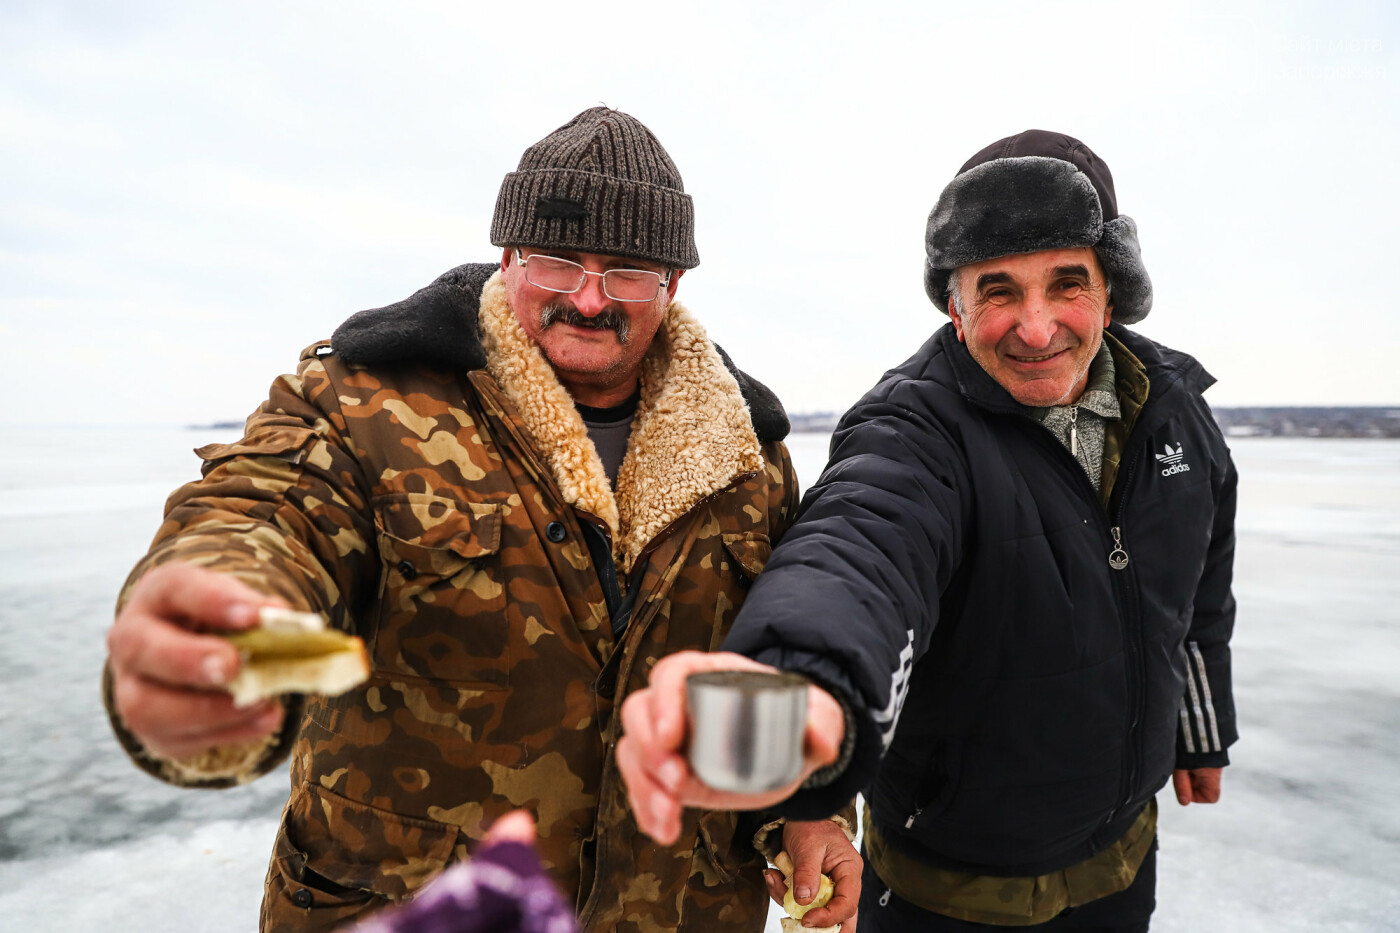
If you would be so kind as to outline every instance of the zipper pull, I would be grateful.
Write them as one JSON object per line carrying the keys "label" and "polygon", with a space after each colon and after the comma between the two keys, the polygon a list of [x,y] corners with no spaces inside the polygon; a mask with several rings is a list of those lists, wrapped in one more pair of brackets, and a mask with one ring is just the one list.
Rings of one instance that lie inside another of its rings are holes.
{"label": "zipper pull", "polygon": [[905,824],[906,829],[912,828],[914,823],[922,812],[923,807],[917,807],[908,817]]}
{"label": "zipper pull", "polygon": [[1077,458],[1077,422],[1078,406],[1071,407],[1070,420],[1070,446],[1071,454]]}
{"label": "zipper pull", "polygon": [[884,907],[888,905],[891,897],[891,889],[887,888],[881,896],[878,901],[879,906]]}
{"label": "zipper pull", "polygon": [[1111,530],[1114,540],[1114,547],[1109,556],[1109,566],[1115,570],[1123,570],[1128,566],[1129,558],[1127,553],[1122,546],[1120,526],[1113,526]]}

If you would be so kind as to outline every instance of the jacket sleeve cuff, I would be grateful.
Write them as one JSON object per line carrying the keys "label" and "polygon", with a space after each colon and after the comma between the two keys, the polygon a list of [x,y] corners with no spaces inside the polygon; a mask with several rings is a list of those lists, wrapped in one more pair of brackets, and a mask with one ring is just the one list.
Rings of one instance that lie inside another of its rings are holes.
{"label": "jacket sleeve cuff", "polygon": [[1175,768],[1185,770],[1191,770],[1203,768],[1222,768],[1229,765],[1229,758],[1227,749],[1216,752],[1190,753],[1178,752]]}
{"label": "jacket sleeve cuff", "polygon": [[[753,835],[753,847],[771,863],[775,862],[776,857],[783,849],[783,828],[789,820],[785,817],[778,817],[764,823]],[[854,800],[839,812],[830,816],[829,820],[841,828],[848,840],[854,843],[856,835],[856,814]]]}

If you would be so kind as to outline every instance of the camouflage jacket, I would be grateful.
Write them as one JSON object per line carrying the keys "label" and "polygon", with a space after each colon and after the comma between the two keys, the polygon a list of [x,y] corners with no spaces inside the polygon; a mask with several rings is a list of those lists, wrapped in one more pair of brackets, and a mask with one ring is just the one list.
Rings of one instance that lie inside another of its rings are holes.
{"label": "camouflage jacket", "polygon": [[[497,816],[521,806],[537,814],[542,862],[577,906],[583,928],[590,931],[761,930],[768,905],[750,828],[737,833],[734,813],[688,811],[678,844],[661,847],[637,831],[614,760],[622,698],[644,684],[656,659],[680,649],[715,649],[796,506],[797,487],[785,446],[786,417],[768,389],[733,370],[684,307],[673,303],[643,366],[641,402],[614,494],[572,401],[518,325],[495,276],[482,287],[483,267],[459,267],[402,303],[352,317],[331,342],[307,348],[296,374],[279,378],[239,442],[201,447],[205,477],[175,492],[150,553],[130,579],[167,560],[185,561],[230,573],[365,638],[374,666],[369,682],[337,698],[289,697],[288,728],[264,744],[219,748],[190,761],[155,759],[113,718],[120,739],[140,765],[174,784],[217,787],[252,780],[290,755],[292,788],[269,871],[262,920],[266,931],[321,930],[412,892],[451,861],[462,859]],[[583,536],[585,522],[607,531],[624,591],[635,591],[631,622],[615,639],[602,583]]]}

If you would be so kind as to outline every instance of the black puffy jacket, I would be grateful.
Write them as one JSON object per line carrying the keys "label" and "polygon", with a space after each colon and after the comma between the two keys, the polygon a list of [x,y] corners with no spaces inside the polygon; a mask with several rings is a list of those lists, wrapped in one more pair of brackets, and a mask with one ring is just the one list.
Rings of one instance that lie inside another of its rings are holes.
{"label": "black puffy jacket", "polygon": [[863,789],[884,838],[951,868],[1003,875],[1040,875],[1081,861],[1119,838],[1175,768],[1220,765],[1236,736],[1228,644],[1235,612],[1231,591],[1236,475],[1228,450],[1201,392],[1214,381],[1195,360],[1113,324],[1111,330],[1146,366],[1151,391],[1126,444],[1107,511],[1084,472],[1063,446],[972,359],[949,324],[845,414],[832,440],[830,462],[749,596],[724,648],[812,677],[848,701],[856,726],[856,757],[835,783],[801,792],[784,806],[794,819],[824,816]]}

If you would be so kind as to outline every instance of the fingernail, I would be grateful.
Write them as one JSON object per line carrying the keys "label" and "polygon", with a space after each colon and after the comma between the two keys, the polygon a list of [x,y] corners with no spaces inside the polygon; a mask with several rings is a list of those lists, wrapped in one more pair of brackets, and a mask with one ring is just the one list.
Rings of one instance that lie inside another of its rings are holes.
{"label": "fingernail", "polygon": [[251,605],[244,603],[235,603],[227,608],[225,616],[226,623],[231,627],[240,628],[248,627],[254,620],[257,610]]}
{"label": "fingernail", "polygon": [[666,789],[673,793],[678,789],[684,776],[684,769],[678,761],[671,758],[657,768],[657,777]]}
{"label": "fingernail", "polygon": [[217,653],[207,654],[202,663],[202,674],[206,683],[217,686],[226,685],[231,675],[227,661],[223,656]]}
{"label": "fingernail", "polygon": [[811,898],[811,891],[809,887],[805,886],[798,886],[795,890],[795,897],[800,900],[805,902]]}

